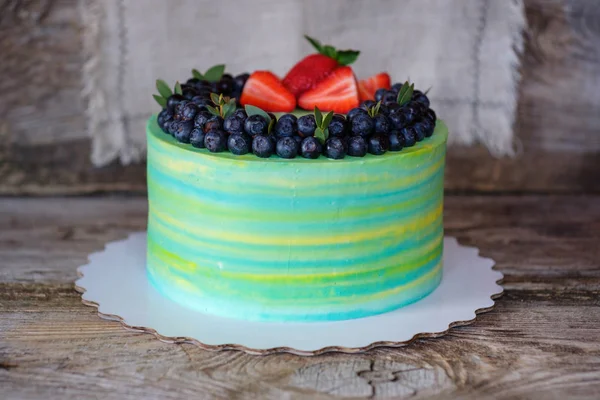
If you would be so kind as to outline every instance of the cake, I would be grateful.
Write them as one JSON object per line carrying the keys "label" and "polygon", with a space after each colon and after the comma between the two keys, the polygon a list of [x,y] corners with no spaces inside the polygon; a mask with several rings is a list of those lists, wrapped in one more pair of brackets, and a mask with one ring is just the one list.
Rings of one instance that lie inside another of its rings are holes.
{"label": "cake", "polygon": [[[312,39],[319,52],[298,63],[282,81],[267,70],[234,77],[225,75],[221,65],[202,74],[194,70],[194,77],[183,85],[175,84],[175,94],[160,80],[157,101],[165,108],[147,122],[148,231],[147,272],[154,287],[166,297],[186,307],[223,317],[262,321],[291,322],[332,321],[365,317],[394,310],[423,298],[436,288],[442,279],[443,225],[443,182],[447,129],[430,108],[428,97],[408,83],[392,85],[385,72],[359,82],[346,62],[358,56],[357,52],[328,50]],[[330,65],[328,74],[318,68],[296,68],[305,61],[314,67],[323,56]]]}

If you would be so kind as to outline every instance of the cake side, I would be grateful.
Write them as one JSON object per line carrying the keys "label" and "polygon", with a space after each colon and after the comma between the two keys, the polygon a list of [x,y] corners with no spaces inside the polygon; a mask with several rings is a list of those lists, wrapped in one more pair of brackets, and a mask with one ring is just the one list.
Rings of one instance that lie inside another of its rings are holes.
{"label": "cake side", "polygon": [[287,160],[275,157],[261,159],[252,155],[236,156],[229,153],[213,153],[181,144],[161,131],[153,117],[148,123],[148,183],[149,201],[147,269],[155,288],[177,302],[200,311],[236,318],[278,321],[308,321],[349,319],[385,312],[416,301],[431,292],[441,281],[443,185],[443,180],[447,129],[440,120],[433,135],[412,147],[382,155],[339,160],[298,158]]}

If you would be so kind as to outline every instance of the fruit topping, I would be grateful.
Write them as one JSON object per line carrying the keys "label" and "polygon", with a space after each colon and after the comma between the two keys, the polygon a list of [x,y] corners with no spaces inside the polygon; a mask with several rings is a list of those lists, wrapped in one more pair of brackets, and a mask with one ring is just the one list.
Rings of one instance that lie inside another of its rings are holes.
{"label": "fruit topping", "polygon": [[328,111],[333,111],[337,113],[346,113],[359,105],[359,101],[356,80],[353,72],[350,67],[340,67],[334,71],[331,75],[319,83],[313,88],[303,93],[298,99],[298,103],[301,108],[308,110],[318,107],[323,110]]}
{"label": "fruit topping", "polygon": [[296,100],[293,94],[289,92],[281,82],[278,77],[271,72],[267,71],[255,71],[248,79],[241,94],[240,103],[243,105],[252,105],[260,108],[265,111],[278,112],[289,112],[293,111],[296,105]]}
{"label": "fruit topping", "polygon": [[359,92],[360,100],[375,100],[379,101],[382,99],[375,99],[375,94],[377,90],[384,89],[390,89],[391,81],[390,77],[387,73],[383,72],[365,79],[358,82],[358,88]]}
{"label": "fruit topping", "polygon": [[351,65],[357,58],[360,52],[352,50],[337,50],[333,47],[328,45],[323,45],[318,41],[305,35],[306,39],[311,43],[318,53],[307,56],[295,65],[287,74],[283,79],[283,83],[295,97],[299,97],[304,92],[315,87],[321,81],[328,77],[337,67]]}

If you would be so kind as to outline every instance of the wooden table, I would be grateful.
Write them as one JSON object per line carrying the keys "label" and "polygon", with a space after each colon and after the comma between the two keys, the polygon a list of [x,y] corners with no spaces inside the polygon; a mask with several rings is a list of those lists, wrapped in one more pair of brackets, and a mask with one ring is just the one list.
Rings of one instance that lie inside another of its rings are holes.
{"label": "wooden table", "polygon": [[480,247],[482,254],[497,260],[496,268],[505,274],[505,292],[493,311],[480,315],[471,326],[451,329],[445,337],[418,341],[399,349],[380,348],[361,355],[329,354],[312,358],[283,354],[261,357],[233,351],[208,353],[192,345],[163,344],[151,335],[125,331],[120,324],[99,319],[94,308],[84,306],[73,288],[77,267],[85,262],[87,253],[100,250],[105,242],[125,237],[129,232],[145,229],[147,205],[145,197],[14,198],[0,198],[0,398],[80,399],[94,397],[105,399],[166,399],[202,397],[279,399],[286,398],[326,399],[343,397],[380,398],[388,397],[494,399],[599,398],[600,386],[600,195],[520,196],[447,196],[445,218],[447,234],[456,236],[462,244]]}

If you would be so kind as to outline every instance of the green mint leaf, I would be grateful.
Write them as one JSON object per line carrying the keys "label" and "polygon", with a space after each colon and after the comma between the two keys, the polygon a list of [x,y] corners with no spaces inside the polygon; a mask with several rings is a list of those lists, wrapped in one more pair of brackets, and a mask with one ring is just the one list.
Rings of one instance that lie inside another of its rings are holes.
{"label": "green mint leaf", "polygon": [[406,104],[411,100],[414,89],[414,84],[410,84],[407,80],[402,86],[398,94],[397,101],[397,103],[401,106],[405,105]]}
{"label": "green mint leaf", "polygon": [[220,80],[225,70],[225,65],[221,64],[220,65],[216,65],[207,70],[205,74],[204,75],[204,79],[211,82],[215,82]]}
{"label": "green mint leaf", "polygon": [[228,116],[232,115],[236,108],[236,104],[235,103],[231,104],[232,103],[227,103],[222,106],[222,116],[223,118],[227,118]]}
{"label": "green mint leaf", "polygon": [[317,108],[319,107],[315,106],[314,111],[314,113],[316,124],[319,127],[323,127],[323,117],[321,111]]}
{"label": "green mint leaf", "polygon": [[322,145],[323,144],[324,144],[327,138],[325,136],[325,132],[321,127],[317,127],[315,130],[314,137],[320,141]]}
{"label": "green mint leaf", "polygon": [[159,105],[163,108],[165,108],[168,100],[163,97],[158,95],[153,95],[153,97]]}
{"label": "green mint leaf", "polygon": [[329,137],[329,131],[327,127],[323,132],[324,134],[325,142]]}
{"label": "green mint leaf", "polygon": [[221,116],[221,114],[217,108],[207,105],[206,106],[205,106],[207,109],[212,115],[218,116]]}
{"label": "green mint leaf", "polygon": [[275,125],[276,121],[273,119],[272,118],[269,122],[268,127],[268,134],[271,134],[272,130]]}
{"label": "green mint leaf", "polygon": [[178,82],[177,81],[174,87],[174,93],[177,94],[181,95],[182,93],[182,91],[181,84]]}
{"label": "green mint leaf", "polygon": [[306,35],[304,35],[305,39],[310,42],[310,43],[319,53],[324,54],[323,48],[320,42]]}
{"label": "green mint leaf", "polygon": [[210,98],[211,100],[215,105],[219,105],[220,104],[219,99],[219,95],[215,93],[210,93]]}
{"label": "green mint leaf", "polygon": [[169,86],[168,86],[164,80],[158,79],[156,82],[156,87],[159,93],[163,98],[167,98],[171,96],[172,92]]}
{"label": "green mint leaf", "polygon": [[245,108],[246,112],[248,116],[255,115],[261,115],[269,124],[271,121],[271,117],[266,112],[259,108],[255,106],[250,105],[246,105]]}
{"label": "green mint leaf", "polygon": [[192,76],[195,78],[200,80],[204,80],[204,76],[196,69],[192,69]]}
{"label": "green mint leaf", "polygon": [[381,102],[382,101],[378,101],[378,103],[374,106],[375,110],[375,114],[378,114],[380,110]]}
{"label": "green mint leaf", "polygon": [[336,59],[340,65],[342,65],[346,66],[351,64],[355,62],[357,59],[360,53],[360,51],[348,50],[342,50],[344,51],[339,51],[338,50]]}
{"label": "green mint leaf", "polygon": [[236,103],[236,98],[230,98],[227,103],[227,104],[232,105],[233,105],[235,108],[237,104]]}
{"label": "green mint leaf", "polygon": [[[327,130],[327,135],[328,137],[328,129],[327,129],[332,120],[334,113],[333,111],[330,111],[324,118],[323,120],[322,127],[326,132]],[[327,137],[325,138],[327,139]]]}

